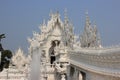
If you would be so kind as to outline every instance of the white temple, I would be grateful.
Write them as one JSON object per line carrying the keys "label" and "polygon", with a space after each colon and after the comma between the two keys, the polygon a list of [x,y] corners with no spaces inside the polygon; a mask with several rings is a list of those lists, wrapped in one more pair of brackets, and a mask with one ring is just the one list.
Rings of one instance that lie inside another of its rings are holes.
{"label": "white temple", "polygon": [[120,80],[120,47],[106,48],[102,47],[101,45],[100,36],[97,29],[96,24],[92,25],[91,26],[90,20],[88,15],[86,13],[86,20],[84,29],[83,33],[79,37],[74,34],[73,26],[71,22],[70,22],[66,12],[65,13],[64,21],[61,20],[59,12],[55,12],[57,13],[51,13],[50,15],[50,19],[46,22],[44,21],[40,26],[40,32],[33,32],[33,36],[32,38],[28,38],[28,42],[30,43],[29,51],[29,55],[25,56],[23,52],[20,48],[16,52],[12,59],[10,67],[8,69],[4,69],[0,74],[0,80],[33,80],[33,77],[32,79],[30,78],[32,71],[31,64],[32,62],[38,66],[38,62],[33,62],[33,56],[37,54],[41,57],[40,58],[39,63],[40,67],[39,69],[38,67],[38,72],[40,68],[40,74],[39,73],[40,80]]}

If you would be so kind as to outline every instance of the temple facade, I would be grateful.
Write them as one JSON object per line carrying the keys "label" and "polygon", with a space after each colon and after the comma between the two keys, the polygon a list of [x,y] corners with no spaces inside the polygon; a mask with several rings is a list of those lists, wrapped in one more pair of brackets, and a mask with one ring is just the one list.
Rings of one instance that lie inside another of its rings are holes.
{"label": "temple facade", "polygon": [[106,48],[102,47],[101,45],[101,41],[100,37],[96,24],[91,24],[88,14],[86,14],[86,17],[85,26],[82,34],[80,34],[80,37],[75,35],[74,32],[74,27],[71,22],[70,23],[66,10],[64,16],[64,21],[61,20],[59,12],[51,13],[50,14],[50,18],[47,22],[43,21],[43,23],[39,26],[40,32],[33,32],[33,36],[32,38],[28,38],[28,41],[30,45],[29,49],[29,56],[25,56],[23,51],[19,48],[16,52],[12,59],[10,67],[8,69],[4,69],[0,74],[0,80],[31,80],[30,76],[31,76],[32,71],[31,64],[32,62],[38,64],[34,59],[34,55],[38,54],[40,56],[39,65],[38,71],[40,71],[39,79],[42,80],[99,80],[120,80],[120,47]]}

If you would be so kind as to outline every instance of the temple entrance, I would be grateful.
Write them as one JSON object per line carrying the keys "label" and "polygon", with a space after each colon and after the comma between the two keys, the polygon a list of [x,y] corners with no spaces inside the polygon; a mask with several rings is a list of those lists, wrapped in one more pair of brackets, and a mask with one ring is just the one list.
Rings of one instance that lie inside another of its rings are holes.
{"label": "temple entrance", "polygon": [[55,47],[59,46],[60,42],[59,40],[55,40],[51,42],[51,46],[49,50],[50,59],[50,63],[52,66],[55,60],[56,60],[56,56]]}
{"label": "temple entrance", "polygon": [[86,73],[82,71],[80,71],[79,74],[79,80],[86,80]]}

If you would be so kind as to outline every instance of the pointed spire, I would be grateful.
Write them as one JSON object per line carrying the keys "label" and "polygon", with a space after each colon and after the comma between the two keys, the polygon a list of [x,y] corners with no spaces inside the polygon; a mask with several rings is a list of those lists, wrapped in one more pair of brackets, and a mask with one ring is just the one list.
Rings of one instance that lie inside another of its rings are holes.
{"label": "pointed spire", "polygon": [[86,27],[90,25],[90,20],[88,15],[88,11],[86,11],[85,15],[86,13]]}
{"label": "pointed spire", "polygon": [[101,45],[101,40],[100,33],[98,31],[97,26],[95,20],[94,22],[94,26],[93,24],[94,31],[96,35],[96,40],[97,40],[96,44],[98,45],[95,46],[99,47],[103,47]]}
{"label": "pointed spire", "polygon": [[56,14],[57,18],[60,17],[59,11],[57,10]]}
{"label": "pointed spire", "polygon": [[97,33],[97,26],[95,20],[93,23],[93,28],[95,33]]}
{"label": "pointed spire", "polygon": [[88,11],[86,11],[85,16],[86,14],[85,26],[84,28],[86,32],[88,29],[91,29],[91,23],[88,15]]}
{"label": "pointed spire", "polygon": [[88,15],[88,10],[86,10],[85,14]]}
{"label": "pointed spire", "polygon": [[49,15],[51,18],[53,13],[51,9]]}
{"label": "pointed spire", "polygon": [[45,18],[43,21],[43,26],[45,26]]}
{"label": "pointed spire", "polygon": [[64,12],[64,16],[65,24],[67,24],[69,22],[67,14],[67,9],[65,9]]}
{"label": "pointed spire", "polygon": [[98,41],[97,39],[98,47],[102,48],[100,47],[102,47],[101,40],[100,33],[98,33]]}

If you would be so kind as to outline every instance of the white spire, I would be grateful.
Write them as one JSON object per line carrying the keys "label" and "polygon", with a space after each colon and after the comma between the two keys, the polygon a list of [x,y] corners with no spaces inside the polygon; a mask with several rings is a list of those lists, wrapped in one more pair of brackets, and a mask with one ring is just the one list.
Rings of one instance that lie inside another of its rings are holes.
{"label": "white spire", "polygon": [[65,23],[66,25],[69,21],[67,13],[67,9],[65,9],[64,12],[64,17]]}
{"label": "white spire", "polygon": [[47,25],[45,23],[45,18],[43,21],[43,26]]}
{"label": "white spire", "polygon": [[51,18],[53,13],[51,9],[49,15]]}
{"label": "white spire", "polygon": [[86,10],[85,14],[88,15],[88,10]]}
{"label": "white spire", "polygon": [[91,23],[88,15],[88,11],[86,11],[85,16],[86,14],[86,18],[85,27],[89,27]]}
{"label": "white spire", "polygon": [[97,26],[95,20],[93,23],[94,32],[97,33]]}

